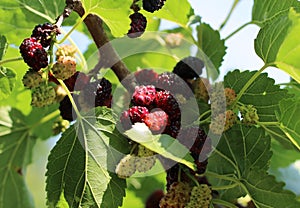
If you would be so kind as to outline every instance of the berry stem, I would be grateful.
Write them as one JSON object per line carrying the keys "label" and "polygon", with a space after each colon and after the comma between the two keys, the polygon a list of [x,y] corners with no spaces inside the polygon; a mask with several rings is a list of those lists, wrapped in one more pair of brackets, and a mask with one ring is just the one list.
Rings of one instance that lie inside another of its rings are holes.
{"label": "berry stem", "polygon": [[178,170],[177,182],[178,180],[180,183],[181,179],[182,171],[181,165]]}
{"label": "berry stem", "polygon": [[210,109],[200,115],[199,117],[199,121],[201,121],[202,118],[211,113],[211,110]]}
{"label": "berry stem", "polygon": [[2,60],[0,62],[0,66],[6,63],[18,61],[20,61],[24,59],[21,57],[15,57],[17,58],[13,58]]}
{"label": "berry stem", "polygon": [[77,119],[80,120],[82,119],[80,118],[82,118],[80,113],[74,100],[69,90],[65,84],[61,79],[57,79],[60,84],[67,93],[67,95],[69,98],[72,105],[77,116]]}
{"label": "berry stem", "polygon": [[90,13],[84,13],[84,14],[79,21],[77,21],[75,25],[72,27],[70,31],[68,31],[66,35],[59,41],[58,40],[58,44],[60,44],[64,42],[71,34],[84,20],[88,15]]}
{"label": "berry stem", "polygon": [[195,176],[191,174],[190,169],[185,166],[183,166],[180,164],[179,168],[178,177],[178,181],[182,180],[181,179],[181,171],[183,170],[186,175],[197,185],[195,186],[200,186],[199,182],[196,180]]}
{"label": "berry stem", "polygon": [[219,199],[212,199],[212,203],[215,204],[221,205],[229,208],[239,208],[237,206],[229,202]]}
{"label": "berry stem", "polygon": [[200,125],[203,125],[210,122],[211,118],[211,116],[210,116],[205,119],[201,121],[200,119]]}
{"label": "berry stem", "polygon": [[273,64],[265,64],[262,68],[253,75],[243,87],[238,94],[233,104],[232,105],[234,108],[235,106],[245,92],[253,83],[266,68],[272,65]]}
{"label": "berry stem", "polygon": [[131,149],[130,152],[131,156],[133,154],[135,150],[138,146],[138,144],[136,142]]}
{"label": "berry stem", "polygon": [[34,128],[35,127],[43,124],[59,116],[60,115],[60,111],[58,108],[57,110],[52,112],[46,116],[44,117],[36,123],[31,126],[30,128]]}
{"label": "berry stem", "polygon": [[234,10],[240,1],[241,0],[235,0],[227,16],[223,22],[222,23],[219,29],[220,30],[222,30],[225,25],[226,25],[232,14]]}
{"label": "berry stem", "polygon": [[53,36],[51,37],[55,39],[52,39],[50,46],[48,50],[48,55],[49,53],[50,58],[48,66],[48,70],[49,72],[52,67],[53,61],[54,63],[53,53],[54,45],[56,36]]}
{"label": "berry stem", "polygon": [[247,26],[256,23],[253,21],[249,21],[251,22],[248,22],[244,24],[238,28],[230,34],[225,38],[224,39],[224,40],[228,40],[229,39],[243,29]]}

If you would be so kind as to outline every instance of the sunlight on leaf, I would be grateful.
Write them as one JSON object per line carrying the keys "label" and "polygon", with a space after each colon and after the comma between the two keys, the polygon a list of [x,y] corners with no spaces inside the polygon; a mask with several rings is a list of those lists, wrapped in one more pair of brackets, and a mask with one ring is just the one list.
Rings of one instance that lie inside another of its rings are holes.
{"label": "sunlight on leaf", "polygon": [[290,13],[289,18],[292,22],[292,24],[289,29],[289,31],[284,40],[278,52],[276,60],[276,66],[281,69],[283,70],[287,73],[293,78],[300,83],[300,38],[299,34],[300,28],[300,14],[298,14],[293,10],[291,10]]}
{"label": "sunlight on leaf", "polygon": [[287,15],[289,11],[290,8],[293,7],[300,8],[300,4],[299,1],[295,0],[254,0],[254,3],[252,13],[252,19],[257,25],[261,26],[265,25],[268,21],[270,21],[278,16],[283,15]]}
{"label": "sunlight on leaf", "polygon": [[295,12],[295,10],[291,9],[288,16],[280,16],[271,22],[261,29],[255,41],[255,50],[258,56],[260,56],[267,66],[268,65],[275,66],[290,75],[294,79],[298,82],[300,82],[300,48],[299,50],[300,43],[300,39],[298,34],[300,27],[300,15]]}
{"label": "sunlight on leaf", "polygon": [[161,18],[167,20],[168,20],[177,24],[184,28],[187,28],[188,22],[189,24],[190,17],[194,15],[194,12],[188,0],[174,0],[170,1],[166,1],[164,6],[160,10],[156,11],[153,13],[145,12],[141,12],[147,17],[154,17]]}
{"label": "sunlight on leaf", "polygon": [[280,102],[280,110],[278,114],[278,119],[283,130],[289,137],[292,141],[292,142],[298,149],[300,152],[300,125],[299,121],[300,111],[300,101],[298,98],[297,100],[293,99],[287,99]]}
{"label": "sunlight on leaf", "polygon": [[132,4],[132,0],[113,0],[115,1],[107,0],[83,0],[82,2],[85,9],[87,13],[94,13],[98,15],[108,26],[115,37],[121,37],[127,34],[128,31],[130,27],[130,20],[129,16],[131,12],[130,9],[130,5]]}
{"label": "sunlight on leaf", "polygon": [[[120,179],[113,173],[109,173],[110,168],[115,168],[116,164],[124,154],[117,151],[117,149],[127,149],[123,142],[111,141],[112,140],[122,140],[126,141],[123,136],[114,133],[115,129],[115,116],[110,109],[104,108],[97,108],[95,112],[91,112],[78,121],[65,132],[52,150],[49,159],[47,167],[47,183],[46,187],[48,204],[52,206],[56,206],[63,191],[64,196],[70,207],[85,206],[94,206],[99,207],[103,203],[103,199],[114,199],[115,201],[111,207],[118,207],[122,202],[125,192],[126,183]],[[112,196],[111,191],[119,190],[119,194]]]}
{"label": "sunlight on leaf", "polygon": [[0,61],[2,60],[6,52],[8,45],[8,43],[5,36],[0,35]]}
{"label": "sunlight on leaf", "polygon": [[152,134],[148,127],[143,123],[137,123],[133,125],[133,128],[125,132],[125,133],[128,137],[134,141],[143,145],[147,148],[165,157],[173,160],[177,162],[181,163],[194,170],[195,170],[195,167],[194,160],[190,154],[188,149],[176,140],[173,138],[169,136],[164,134],[160,135],[152,135]]}
{"label": "sunlight on leaf", "polygon": [[6,68],[0,66],[0,100],[2,100],[8,97],[12,92],[15,86],[16,78],[16,74],[13,70]]}

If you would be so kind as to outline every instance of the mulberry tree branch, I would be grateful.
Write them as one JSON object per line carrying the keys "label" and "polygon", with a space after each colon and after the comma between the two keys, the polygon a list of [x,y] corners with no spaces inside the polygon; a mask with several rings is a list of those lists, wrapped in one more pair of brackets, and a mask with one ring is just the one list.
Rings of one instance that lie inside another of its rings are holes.
{"label": "mulberry tree branch", "polygon": [[[93,75],[97,74],[99,70],[103,67],[110,67],[114,72],[120,81],[124,80],[124,78],[131,74],[125,65],[120,59],[117,53],[112,46],[109,41],[110,41],[105,32],[103,28],[103,23],[102,19],[98,16],[94,14],[88,14],[84,21],[99,51],[100,58],[99,62],[96,66],[91,72],[92,76]],[[77,13],[80,17],[84,16],[85,12],[80,0],[66,0],[66,4],[68,8],[70,8]]]}

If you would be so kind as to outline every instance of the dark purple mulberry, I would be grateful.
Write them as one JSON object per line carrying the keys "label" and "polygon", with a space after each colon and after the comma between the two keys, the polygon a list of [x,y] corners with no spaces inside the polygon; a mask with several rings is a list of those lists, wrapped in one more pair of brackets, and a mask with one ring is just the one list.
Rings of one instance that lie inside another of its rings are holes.
{"label": "dark purple mulberry", "polygon": [[103,78],[98,82],[94,82],[87,84],[81,92],[80,92],[78,100],[82,110],[85,111],[89,111],[91,108],[99,106],[105,106],[110,107],[110,103],[112,96],[111,98],[112,86],[111,84],[107,79]]}
{"label": "dark purple mulberry", "polygon": [[144,17],[141,13],[137,12],[135,12],[129,16],[131,20],[131,24],[130,25],[131,27],[127,34],[129,38],[136,38],[142,35],[145,31],[145,29],[147,25],[147,21],[146,17]]}
{"label": "dark purple mulberry", "polygon": [[153,13],[153,12],[158,10],[162,8],[163,7],[166,0],[143,0],[143,9],[149,12]]}
{"label": "dark purple mulberry", "polygon": [[155,86],[160,89],[170,91],[173,95],[180,94],[184,96],[186,98],[191,97],[193,94],[190,88],[184,80],[182,79],[177,75],[171,72],[164,72],[158,76],[157,81]]}
{"label": "dark purple mulberry", "polygon": [[38,42],[36,38],[32,37],[30,38],[24,39],[21,45],[20,46],[20,52],[26,64],[27,62],[28,66],[32,67],[33,70],[38,71],[42,68],[46,68],[44,67],[48,66],[48,60],[47,53],[41,44],[41,43]]}
{"label": "dark purple mulberry", "polygon": [[95,100],[95,107],[100,106],[105,106],[110,107],[106,105],[108,103],[105,101],[111,100],[112,84],[106,79],[104,78],[103,77],[97,85],[96,95]]}
{"label": "dark purple mulberry", "polygon": [[154,69],[142,69],[144,70],[136,71],[134,74],[135,77],[137,81],[140,85],[151,85],[155,84],[156,81],[158,77],[158,74],[154,71],[152,70]]}
{"label": "dark purple mulberry", "polygon": [[55,29],[55,27],[50,23],[43,23],[45,24],[40,24],[36,26],[32,32],[32,33],[31,37],[35,37],[41,43],[43,47],[47,47],[50,46],[52,40],[51,35],[56,32]]}
{"label": "dark purple mulberry", "polygon": [[183,59],[177,63],[173,70],[173,72],[183,79],[192,79],[197,78],[202,74],[202,70],[204,66],[204,63],[199,59],[198,58],[189,56]]}
{"label": "dark purple mulberry", "polygon": [[[61,115],[63,119],[70,121],[71,121],[75,120],[77,116],[76,115],[72,106],[72,104],[68,96],[65,96],[63,100],[60,103],[59,109],[60,111],[60,115]],[[78,95],[75,95],[74,93],[73,98],[74,100],[77,105],[77,101]],[[78,104],[77,107],[79,107]]]}

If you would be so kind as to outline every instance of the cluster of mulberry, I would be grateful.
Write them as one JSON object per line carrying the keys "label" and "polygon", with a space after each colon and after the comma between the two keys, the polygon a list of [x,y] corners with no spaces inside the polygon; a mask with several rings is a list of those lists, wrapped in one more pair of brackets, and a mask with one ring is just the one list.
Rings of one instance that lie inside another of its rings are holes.
{"label": "cluster of mulberry", "polygon": [[23,77],[22,80],[24,87],[30,89],[32,97],[31,105],[37,107],[42,107],[50,105],[56,102],[56,96],[55,85],[48,82],[43,76],[43,72],[41,69],[48,66],[48,56],[46,48],[50,46],[53,37],[54,37],[59,33],[55,26],[49,23],[48,23],[38,25],[33,29],[31,37],[24,39],[19,48],[24,61],[30,67]]}
{"label": "cluster of mulberry", "polygon": [[24,75],[22,80],[25,87],[32,90],[32,106],[39,107],[44,107],[52,104],[56,102],[60,103],[59,109],[60,109],[62,118],[69,121],[73,121],[76,117],[73,113],[73,107],[71,102],[64,89],[58,80],[62,80],[68,89],[72,94],[73,98],[78,109],[87,111],[93,107],[102,106],[110,107],[112,96],[111,97],[112,86],[110,82],[104,78],[90,83],[90,77],[81,72],[76,71],[76,63],[75,54],[77,50],[75,46],[65,45],[59,46],[55,54],[56,56],[56,61],[51,66],[44,70],[40,70],[48,66],[48,55],[46,50],[51,44],[56,35],[59,34],[58,29],[53,25],[49,23],[45,23],[35,27],[30,38],[25,39],[20,46],[20,51],[24,60],[31,68]]}
{"label": "cluster of mulberry", "polygon": [[[63,81],[68,89],[72,94],[73,98],[78,109],[84,112],[86,112],[95,107],[102,106],[111,107],[111,103],[112,97],[111,93],[112,91],[112,85],[109,80],[104,78],[98,79],[94,81],[91,81],[90,77],[85,74],[81,72],[77,72],[69,78]],[[74,111],[73,107],[70,101],[68,95],[60,102],[60,106],[59,108],[61,112],[62,117],[67,120],[72,121],[76,119],[76,115],[73,113]]]}
{"label": "cluster of mulberry", "polygon": [[[130,20],[131,20],[130,27],[129,32],[128,30],[127,36],[131,38],[136,38],[141,36],[145,31],[147,24],[147,20],[145,16],[139,12],[140,9],[138,5],[134,3],[133,4],[131,7],[132,10],[133,8],[134,13],[129,16]],[[143,8],[145,11],[153,13],[153,12],[161,9],[164,5],[166,0],[143,0]]]}
{"label": "cluster of mulberry", "polygon": [[240,106],[240,108],[239,108],[242,118],[242,123],[246,124],[247,125],[255,124],[259,121],[259,117],[257,113],[257,109],[252,105],[248,105],[244,106]]}
{"label": "cluster of mulberry", "polygon": [[[138,122],[142,122],[146,124],[152,132],[154,134],[166,133],[174,136],[177,135],[179,128],[173,128],[173,126],[176,122],[180,122],[181,116],[180,105],[177,100],[174,96],[170,91],[163,88],[170,88],[171,84],[176,81],[172,73],[164,73],[159,75],[153,71],[147,70],[142,71],[138,71],[136,74],[137,80],[143,82],[142,77],[147,76],[154,78],[152,81],[155,85],[142,85],[136,86],[135,90],[132,95],[131,104],[132,107],[122,113],[120,118],[122,126],[125,130],[130,129],[133,124]],[[176,132],[169,132],[176,129]],[[162,86],[162,79],[164,83]],[[151,76],[148,74],[152,74]]]}
{"label": "cluster of mulberry", "polygon": [[54,37],[59,33],[55,26],[49,23],[44,23],[46,24],[37,25],[32,32],[32,34],[30,38],[28,38],[24,39],[19,48],[25,63],[34,70],[37,71],[48,66],[48,56],[47,52],[45,48],[49,47],[51,43],[53,37]]}

